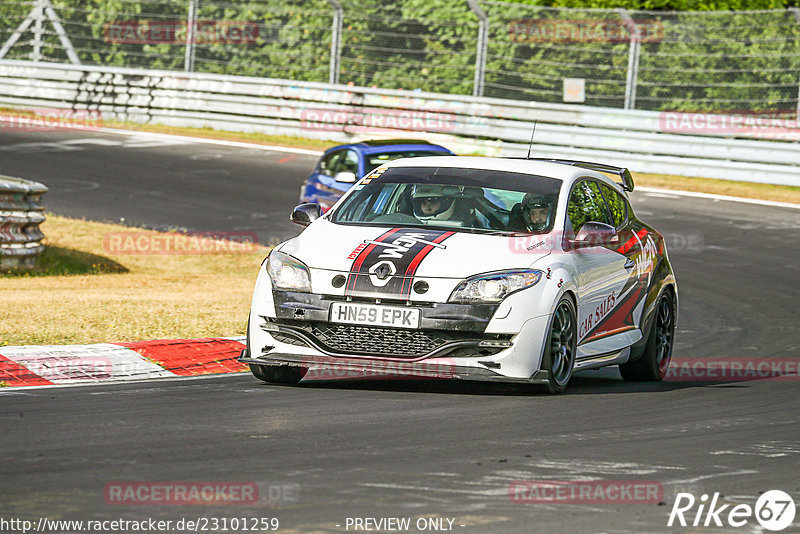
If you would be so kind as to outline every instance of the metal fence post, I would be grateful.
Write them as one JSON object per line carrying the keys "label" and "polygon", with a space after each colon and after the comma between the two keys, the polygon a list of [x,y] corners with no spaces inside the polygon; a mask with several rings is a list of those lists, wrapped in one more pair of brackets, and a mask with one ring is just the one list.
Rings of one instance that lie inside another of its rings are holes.
{"label": "metal fence post", "polygon": [[624,109],[634,109],[636,98],[636,86],[638,77],[638,73],[640,52],[640,33],[637,25],[628,12],[623,8],[617,8],[616,10],[629,28],[631,35],[627,73],[624,105]]}
{"label": "metal fence post", "polygon": [[330,61],[329,83],[334,84],[339,84],[339,79],[341,48],[341,38],[343,23],[343,8],[338,0],[328,0],[334,10],[332,26]]}
{"label": "metal fence post", "polygon": [[68,57],[73,64],[80,65],[81,62],[66,32],[60,22],[60,21],[50,0],[41,0],[44,11],[51,22]]}
{"label": "metal fence post", "polygon": [[342,56],[342,19],[344,19],[344,10],[338,0],[327,0],[333,9],[333,26],[331,26],[331,62],[330,72],[328,75],[328,83],[339,83],[339,61]]}
{"label": "metal fence post", "polygon": [[0,58],[4,57],[29,27],[35,23],[34,30],[34,48],[33,57],[39,56],[35,61],[41,60],[42,24],[45,15],[49,18],[71,63],[72,63],[80,66],[81,62],[74,48],[58,18],[52,5],[50,0],[37,0],[32,10],[4,44],[0,50]]}
{"label": "metal fence post", "polygon": [[479,19],[479,27],[476,56],[473,96],[483,96],[484,90],[486,61],[488,42],[488,34],[489,20],[487,15],[478,4],[477,0],[466,0],[471,10]]}
{"label": "metal fence post", "polygon": [[185,61],[184,70],[187,72],[193,72],[195,63],[195,53],[197,22],[197,14],[199,6],[199,0],[189,0],[189,7],[186,34]]}

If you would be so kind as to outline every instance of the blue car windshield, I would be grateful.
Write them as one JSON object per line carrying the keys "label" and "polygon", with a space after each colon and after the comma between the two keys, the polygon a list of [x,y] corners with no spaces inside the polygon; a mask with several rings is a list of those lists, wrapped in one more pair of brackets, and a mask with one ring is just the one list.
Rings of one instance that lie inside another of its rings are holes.
{"label": "blue car windshield", "polygon": [[[365,178],[331,213],[329,220],[334,223],[352,225],[431,227],[477,233],[547,233],[553,228],[558,197],[562,181],[554,178],[509,172],[471,169],[398,167],[389,169],[379,176]],[[530,215],[523,216],[523,205],[531,204],[531,198],[542,211],[540,224],[533,224]]]}
{"label": "blue car windshield", "polygon": [[365,175],[370,173],[374,169],[383,164],[396,159],[407,158],[449,155],[449,153],[444,151],[417,150],[384,152],[365,155],[364,170]]}

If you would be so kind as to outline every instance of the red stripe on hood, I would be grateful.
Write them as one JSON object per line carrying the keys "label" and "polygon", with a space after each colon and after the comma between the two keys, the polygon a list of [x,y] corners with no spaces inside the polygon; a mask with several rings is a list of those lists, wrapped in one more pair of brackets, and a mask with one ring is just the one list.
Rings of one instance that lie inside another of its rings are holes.
{"label": "red stripe on hood", "polygon": [[[361,251],[354,261],[349,273],[345,289],[348,290],[353,290],[351,282],[354,286],[357,276],[354,274],[359,272],[364,261],[369,254],[377,245],[371,243]],[[386,232],[373,241],[381,242],[400,230],[400,228],[393,228]]]}
{"label": "red stripe on hood", "polygon": [[[411,262],[406,270],[405,275],[406,277],[403,281],[401,289],[401,294],[408,296],[411,290],[411,278],[415,273],[419,265],[431,250],[436,247],[427,244],[415,257]],[[437,244],[440,243],[451,236],[455,234],[455,232],[450,231],[442,234],[430,242]],[[408,288],[406,291],[406,284],[408,284]]]}

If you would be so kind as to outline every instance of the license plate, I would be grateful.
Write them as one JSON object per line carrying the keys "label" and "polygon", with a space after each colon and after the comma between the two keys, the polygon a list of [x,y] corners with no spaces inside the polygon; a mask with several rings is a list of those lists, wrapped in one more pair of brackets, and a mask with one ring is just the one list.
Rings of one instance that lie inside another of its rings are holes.
{"label": "license plate", "polygon": [[332,304],[330,312],[330,321],[336,323],[372,325],[414,329],[420,326],[420,310],[415,308],[394,307],[354,303],[341,303],[337,302]]}

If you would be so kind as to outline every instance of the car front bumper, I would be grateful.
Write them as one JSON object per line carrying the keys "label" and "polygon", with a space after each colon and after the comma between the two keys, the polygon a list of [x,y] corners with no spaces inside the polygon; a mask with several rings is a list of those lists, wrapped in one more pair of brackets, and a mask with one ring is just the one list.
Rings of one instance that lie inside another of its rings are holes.
{"label": "car front bumper", "polygon": [[[263,365],[289,365],[309,369],[308,378],[363,377],[382,375],[454,379],[500,381],[532,383],[546,381],[546,376],[541,371],[541,359],[549,318],[545,316],[530,318],[516,334],[489,334],[466,330],[411,330],[364,328],[364,332],[354,332],[363,327],[335,324],[325,321],[311,321],[305,319],[281,319],[251,312],[248,346],[252,352],[242,356],[243,363]],[[430,348],[415,352],[410,351],[420,345],[408,342],[409,337],[416,339],[438,337]],[[371,352],[369,347],[380,347]],[[330,342],[335,336],[337,343]],[[379,341],[378,336],[387,336]]]}
{"label": "car front bumper", "polygon": [[368,359],[358,359],[323,355],[304,355],[283,353],[272,351],[254,358],[245,348],[239,358],[240,362],[253,365],[288,366],[307,369],[305,379],[352,379],[369,378],[448,379],[513,383],[540,384],[547,384],[547,371],[543,370],[538,371],[528,378],[507,376],[484,367],[458,365],[455,359],[435,358],[419,361],[395,361]]}

